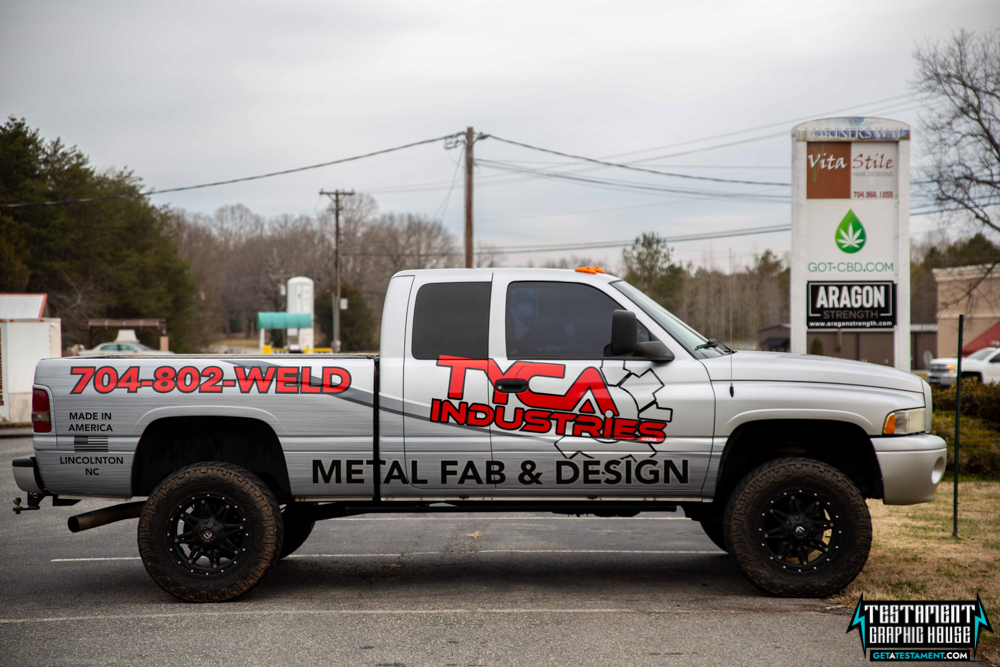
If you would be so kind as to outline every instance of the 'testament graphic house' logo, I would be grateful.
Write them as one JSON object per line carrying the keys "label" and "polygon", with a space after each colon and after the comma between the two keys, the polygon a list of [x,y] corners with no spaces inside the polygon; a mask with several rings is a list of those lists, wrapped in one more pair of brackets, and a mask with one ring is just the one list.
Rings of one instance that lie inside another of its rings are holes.
{"label": "'testament graphic house' logo", "polygon": [[843,252],[851,254],[858,252],[864,247],[866,240],[866,232],[860,220],[850,208],[836,229],[835,237],[837,245]]}

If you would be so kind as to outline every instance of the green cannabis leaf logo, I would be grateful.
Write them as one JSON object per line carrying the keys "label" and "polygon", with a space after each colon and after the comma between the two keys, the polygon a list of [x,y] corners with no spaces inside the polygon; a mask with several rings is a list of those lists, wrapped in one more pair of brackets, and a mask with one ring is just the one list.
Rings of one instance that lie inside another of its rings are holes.
{"label": "green cannabis leaf logo", "polygon": [[866,240],[866,232],[861,222],[854,212],[849,209],[837,228],[836,233],[836,241],[840,249],[846,253],[854,253],[859,251],[864,247]]}

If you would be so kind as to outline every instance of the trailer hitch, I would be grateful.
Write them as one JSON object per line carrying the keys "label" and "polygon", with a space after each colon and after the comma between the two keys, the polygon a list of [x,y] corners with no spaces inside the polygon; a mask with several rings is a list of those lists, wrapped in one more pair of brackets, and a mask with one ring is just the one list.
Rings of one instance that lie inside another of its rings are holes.
{"label": "trailer hitch", "polygon": [[31,493],[27,493],[28,503],[27,507],[22,507],[22,499],[19,497],[15,497],[13,501],[13,512],[19,515],[22,511],[40,510],[40,502],[43,497],[43,494]]}

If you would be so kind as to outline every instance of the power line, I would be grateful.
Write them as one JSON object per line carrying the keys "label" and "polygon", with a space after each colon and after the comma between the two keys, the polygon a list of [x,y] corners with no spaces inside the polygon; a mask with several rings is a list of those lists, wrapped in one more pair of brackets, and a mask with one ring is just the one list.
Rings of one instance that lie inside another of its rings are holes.
{"label": "power line", "polygon": [[394,152],[413,147],[445,140],[457,136],[457,134],[450,134],[444,136],[410,143],[346,158],[300,167],[251,176],[160,190],[152,190],[144,192],[54,201],[13,203],[0,204],[0,208],[15,208],[37,206],[44,206],[143,197],[174,192],[194,190],[257,180],[306,171],[349,162]]}
{"label": "power line", "polygon": [[783,182],[769,182],[719,178],[666,172],[620,163],[616,163],[589,157],[571,154],[503,138],[496,135],[488,135],[494,140],[540,152],[600,165],[670,177],[694,180],[752,185],[779,186],[791,187],[791,183]]}
{"label": "power line", "polygon": [[[909,111],[926,106],[925,100],[914,94],[906,94],[872,102],[845,107],[785,121],[707,137],[646,149],[608,156],[616,157],[705,141],[759,130],[813,118],[826,116],[850,109],[875,105],[894,100],[901,100],[880,109],[874,109],[863,114],[868,115]],[[631,162],[628,166],[659,160],[694,154],[781,137],[788,137],[787,129],[769,134],[663,155],[652,156]],[[519,181],[523,176],[514,176],[506,178],[502,176],[483,179],[484,186]],[[601,168],[606,165],[588,167],[567,162],[564,167],[583,167],[574,173],[581,173]],[[915,100],[917,106],[911,106]]]}
{"label": "power line", "polygon": [[[661,159],[665,159],[693,154],[738,145],[779,137],[787,137],[789,133],[786,130],[750,138],[711,146],[635,160],[636,164]],[[901,108],[896,108],[900,105],[892,105],[883,109],[873,110],[864,114],[865,116],[882,113],[902,113],[922,108],[927,105],[922,101],[911,107],[912,102],[908,102]],[[836,110],[822,113],[816,115],[823,116],[840,111]],[[675,146],[692,143],[696,140],[689,142],[681,142]],[[815,116],[801,118],[796,120],[806,120]],[[788,123],[797,121],[785,121]]]}
{"label": "power line", "polygon": [[[662,241],[668,243],[676,243],[764,234],[791,231],[791,224],[775,225],[693,234],[658,237]],[[635,242],[635,238],[627,240],[613,241],[599,243],[584,243],[543,246],[512,246],[499,248],[495,250],[504,254],[512,254],[524,252],[547,252],[555,250],[576,250],[595,249],[632,246]]]}
{"label": "power line", "polygon": [[[911,105],[918,94],[908,93],[865,103],[861,103],[755,127],[633,151],[606,156],[611,158],[631,155],[712,140],[761,130],[825,116],[852,109],[868,107],[889,102],[899,101],[884,108],[871,110],[864,115],[880,113],[894,112],[895,107]],[[779,132],[671,154],[655,156],[634,161],[637,163],[694,154],[788,135],[786,129]],[[418,183],[372,190],[369,192],[410,192],[443,189],[449,186],[449,181]],[[519,176],[507,177],[499,175],[485,178],[479,180],[479,186],[496,185],[521,180]],[[684,165],[694,168],[724,168],[711,165]],[[790,167],[755,167],[746,168],[776,168],[789,169]],[[898,109],[899,112],[914,110],[909,108]],[[573,164],[560,163],[564,166],[578,166]]]}
{"label": "power line", "polygon": [[456,167],[447,194],[442,202],[435,211],[433,217],[434,218],[438,218],[438,211],[441,211],[441,219],[444,219],[452,193],[456,184],[458,175],[463,162],[462,156],[455,163]]}
{"label": "power line", "polygon": [[[698,164],[675,164],[659,165],[653,164],[648,166],[662,166],[671,168],[688,169],[722,169],[745,170],[788,170],[792,168],[788,165],[748,165],[750,164],[736,165]],[[494,160],[497,162],[508,164],[523,165],[558,166],[566,166],[570,163],[564,161],[550,160]]]}
{"label": "power line", "polygon": [[731,193],[716,191],[689,190],[625,181],[588,177],[543,170],[522,168],[496,164],[489,160],[480,159],[479,163],[489,168],[532,176],[577,182],[615,189],[635,190],[688,196],[753,201],[786,202],[791,199],[786,195],[735,192]]}
{"label": "power line", "polygon": [[[513,246],[493,248],[488,248],[489,252],[500,254],[524,254],[542,252],[565,251],[625,247],[635,244],[635,239],[626,240],[593,243],[523,246]],[[791,224],[781,224],[761,227],[665,237],[659,237],[663,242],[672,243],[773,233],[791,230]],[[403,257],[438,257],[459,256],[465,253],[453,252],[431,252],[429,253],[345,253],[345,256],[380,256]]]}
{"label": "power line", "polygon": [[[879,100],[847,106],[814,114],[803,116],[750,128],[713,135],[696,139],[692,139],[629,152],[616,154],[608,157],[620,157],[670,148],[713,140],[785,125],[845,111],[862,107],[867,107],[888,102],[907,99],[917,97],[916,93],[908,93]],[[874,114],[882,111],[875,111]]]}

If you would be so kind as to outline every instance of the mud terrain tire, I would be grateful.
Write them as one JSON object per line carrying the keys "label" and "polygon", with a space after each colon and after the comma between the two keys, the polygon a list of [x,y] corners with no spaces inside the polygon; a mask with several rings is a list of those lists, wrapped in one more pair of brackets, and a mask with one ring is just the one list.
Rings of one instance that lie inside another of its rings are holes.
{"label": "mud terrain tire", "polygon": [[784,597],[826,597],[841,591],[858,576],[867,561],[872,541],[872,526],[865,499],[851,480],[838,470],[824,463],[809,458],[784,458],[765,463],[750,471],[735,489],[728,502],[723,522],[724,537],[729,553],[744,576],[754,585],[765,592]]}
{"label": "mud terrain tire", "polygon": [[146,570],[161,588],[180,599],[193,602],[221,602],[241,596],[258,584],[278,560],[283,540],[283,522],[279,505],[267,485],[251,472],[238,466],[222,462],[203,462],[180,469],[163,480],[150,495],[139,518],[138,535],[139,552]]}

